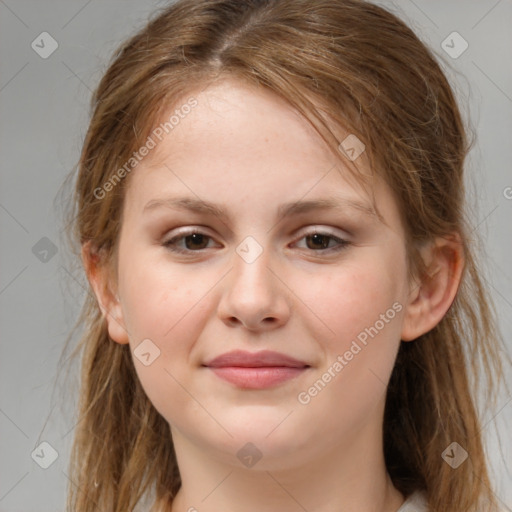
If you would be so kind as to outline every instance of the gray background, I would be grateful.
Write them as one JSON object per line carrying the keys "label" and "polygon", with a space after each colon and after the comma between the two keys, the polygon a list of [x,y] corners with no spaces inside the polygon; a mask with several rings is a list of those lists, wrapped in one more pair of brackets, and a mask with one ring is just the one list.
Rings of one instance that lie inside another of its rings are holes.
{"label": "gray background", "polygon": [[[78,370],[75,366],[67,380],[56,375],[64,369],[59,357],[85,293],[85,278],[64,247],[59,188],[76,163],[87,125],[90,94],[106,68],[109,57],[117,44],[142,25],[155,8],[164,6],[166,2],[125,0],[56,1],[0,0],[0,141],[1,155],[0,220],[0,323],[2,330],[0,366],[0,512],[47,512],[64,510],[68,460],[73,430]],[[450,63],[449,76],[458,92],[462,106],[478,133],[478,140],[467,165],[478,205],[474,207],[474,226],[478,226],[488,258],[488,278],[498,311],[501,328],[509,350],[512,346],[512,272],[510,268],[512,203],[512,129],[512,0],[441,1],[402,0],[380,3],[399,13],[425,42]],[[512,510],[512,477],[509,463],[512,459],[512,441],[509,434],[512,409],[511,396],[502,392],[494,412],[486,417],[484,431],[487,437],[497,492],[505,510]],[[440,44],[455,30],[470,44],[467,50],[455,60],[446,54]],[[30,45],[43,32],[47,32],[59,43],[56,51],[44,60]],[[58,457],[48,469],[42,469],[31,456],[35,449],[41,464],[51,456],[48,448],[43,458],[39,444],[45,440],[58,452]]]}

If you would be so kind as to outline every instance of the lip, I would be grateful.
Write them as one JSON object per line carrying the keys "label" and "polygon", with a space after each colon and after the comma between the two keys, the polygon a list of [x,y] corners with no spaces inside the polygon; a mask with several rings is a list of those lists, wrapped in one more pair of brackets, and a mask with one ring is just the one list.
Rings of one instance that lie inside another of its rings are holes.
{"label": "lip", "polygon": [[250,389],[262,389],[274,386],[298,376],[311,366],[306,363],[281,353],[266,350],[254,353],[236,350],[221,355],[202,365],[211,369],[216,376],[241,388]]}
{"label": "lip", "polygon": [[252,353],[247,351],[237,350],[225,353],[215,358],[204,364],[205,366],[218,368],[221,367],[244,367],[248,368],[265,367],[279,367],[302,368],[309,366],[306,362],[294,358],[278,352],[266,350]]}

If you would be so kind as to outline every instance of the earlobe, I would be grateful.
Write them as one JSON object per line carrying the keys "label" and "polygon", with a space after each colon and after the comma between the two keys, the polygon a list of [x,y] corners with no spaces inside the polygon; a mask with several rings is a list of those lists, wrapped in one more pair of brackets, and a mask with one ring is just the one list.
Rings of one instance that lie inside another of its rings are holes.
{"label": "earlobe", "polygon": [[427,266],[427,272],[420,282],[412,285],[408,303],[405,309],[401,337],[402,341],[411,341],[426,333],[432,329],[440,322],[447,312],[455,298],[461,279],[464,265],[463,248],[459,235],[453,235],[445,238],[438,238],[422,251],[422,256]]}
{"label": "earlobe", "polygon": [[111,280],[108,272],[106,266],[102,264],[100,255],[92,249],[91,241],[82,244],[81,252],[83,265],[90,285],[95,295],[100,309],[104,318],[106,319],[110,338],[114,341],[121,344],[127,344],[129,341],[128,334],[124,322],[121,304],[117,294],[111,291]]}

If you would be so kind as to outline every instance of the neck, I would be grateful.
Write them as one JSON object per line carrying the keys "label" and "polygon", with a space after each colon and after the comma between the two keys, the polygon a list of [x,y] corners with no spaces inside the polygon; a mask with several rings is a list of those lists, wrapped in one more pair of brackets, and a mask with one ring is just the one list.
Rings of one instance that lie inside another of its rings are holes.
{"label": "neck", "polygon": [[171,506],[162,508],[167,512],[233,512],[242,510],[246,512],[259,512],[263,510],[278,510],[282,512],[296,512],[300,510],[315,512],[396,512],[404,501],[403,495],[393,487],[385,466],[381,432],[359,432],[357,438],[350,437],[350,443],[341,441],[326,453],[315,453],[314,457],[305,458],[302,464],[281,459],[273,465],[264,465],[262,460],[250,469],[230,464],[214,453],[209,453],[186,438],[176,429],[171,430],[182,481],[182,485]]}

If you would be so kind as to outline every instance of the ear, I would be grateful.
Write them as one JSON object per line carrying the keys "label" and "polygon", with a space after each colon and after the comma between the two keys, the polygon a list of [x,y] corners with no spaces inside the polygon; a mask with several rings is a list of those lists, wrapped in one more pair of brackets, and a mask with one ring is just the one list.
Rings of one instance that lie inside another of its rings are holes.
{"label": "ear", "polygon": [[90,241],[82,244],[81,252],[83,265],[87,275],[88,280],[94,292],[103,316],[106,320],[108,325],[108,332],[111,339],[120,344],[127,344],[129,340],[123,317],[122,309],[120,301],[115,291],[112,291],[113,285],[113,280],[107,267],[100,254],[94,250]]}
{"label": "ear", "polygon": [[445,315],[454,300],[460,283],[464,264],[463,249],[459,234],[454,234],[448,237],[436,238],[434,242],[425,247],[420,251],[427,268],[426,274],[419,283],[412,283],[408,303],[406,307],[402,327],[401,340],[406,341],[411,341],[426,333],[435,327]]}

